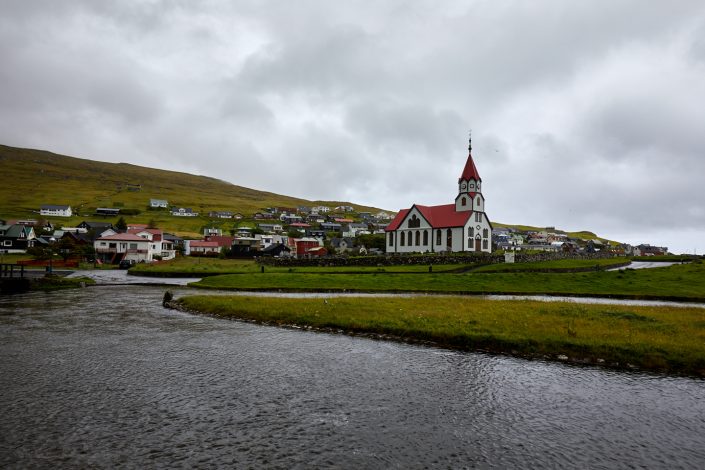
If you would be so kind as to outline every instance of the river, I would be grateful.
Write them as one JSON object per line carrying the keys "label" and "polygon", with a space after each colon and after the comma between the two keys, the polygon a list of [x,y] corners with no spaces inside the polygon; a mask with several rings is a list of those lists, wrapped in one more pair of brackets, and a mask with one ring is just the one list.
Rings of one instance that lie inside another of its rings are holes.
{"label": "river", "polygon": [[[49,293],[36,292],[0,298],[0,410],[0,467],[125,468],[161,467],[350,468],[498,467],[503,468],[705,468],[705,380],[621,372],[474,353],[467,353],[339,335],[284,329],[192,315],[161,308],[164,287],[134,286],[106,286]],[[178,297],[188,289],[172,287]]]}

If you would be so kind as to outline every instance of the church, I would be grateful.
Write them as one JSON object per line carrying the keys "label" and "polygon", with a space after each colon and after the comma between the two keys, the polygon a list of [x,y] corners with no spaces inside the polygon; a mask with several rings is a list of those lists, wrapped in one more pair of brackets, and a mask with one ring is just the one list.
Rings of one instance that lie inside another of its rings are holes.
{"label": "church", "polygon": [[472,156],[472,148],[470,139],[469,152],[465,166],[458,180],[458,194],[453,204],[426,206],[415,204],[410,208],[401,210],[386,228],[386,253],[437,252],[491,252],[491,242],[492,226],[485,212],[485,201],[481,191],[482,182]]}

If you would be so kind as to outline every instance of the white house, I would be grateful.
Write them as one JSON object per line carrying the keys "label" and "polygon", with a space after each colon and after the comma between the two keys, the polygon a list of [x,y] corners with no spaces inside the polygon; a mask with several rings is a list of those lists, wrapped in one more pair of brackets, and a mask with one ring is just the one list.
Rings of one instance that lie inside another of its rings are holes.
{"label": "white house", "polygon": [[190,208],[185,208],[181,207],[177,208],[175,207],[171,209],[171,215],[174,216],[191,217],[195,217],[199,215],[199,213],[197,212],[192,212],[194,211]]}
{"label": "white house", "polygon": [[481,191],[482,182],[472,157],[470,141],[469,152],[464,169],[458,180],[458,193],[453,204],[434,206],[426,206],[415,204],[410,208],[401,210],[386,228],[386,252],[391,253],[432,252],[491,252],[491,242],[492,226],[485,212],[485,201]]}
{"label": "white house", "polygon": [[72,211],[71,206],[67,205],[42,205],[40,208],[40,215],[46,216],[67,217],[72,217]]}
{"label": "white house", "polygon": [[167,208],[168,206],[168,202],[167,200],[155,199],[150,199],[150,207],[153,208]]}

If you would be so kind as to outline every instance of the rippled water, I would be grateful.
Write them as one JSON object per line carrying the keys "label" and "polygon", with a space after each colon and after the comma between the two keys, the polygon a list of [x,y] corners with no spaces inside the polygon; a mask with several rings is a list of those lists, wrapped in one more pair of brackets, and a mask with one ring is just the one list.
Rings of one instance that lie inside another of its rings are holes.
{"label": "rippled water", "polygon": [[160,307],[164,287],[116,286],[0,298],[0,410],[0,467],[155,467],[380,468],[466,467],[533,468],[705,468],[705,381],[626,373],[376,341],[368,339],[275,328],[179,313]]}

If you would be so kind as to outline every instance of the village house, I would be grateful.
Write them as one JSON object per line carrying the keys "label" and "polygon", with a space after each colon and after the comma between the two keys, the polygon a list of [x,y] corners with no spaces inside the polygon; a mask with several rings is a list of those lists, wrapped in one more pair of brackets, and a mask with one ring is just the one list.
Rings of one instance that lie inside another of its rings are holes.
{"label": "village house", "polygon": [[155,199],[150,199],[150,208],[156,209],[163,208],[168,208],[168,202],[167,200]]}
{"label": "village house", "polygon": [[425,206],[414,204],[411,208],[400,211],[386,229],[387,235],[386,249],[388,253],[431,252],[491,252],[491,238],[492,226],[485,210],[485,201],[481,191],[482,180],[473,160],[471,142],[465,166],[458,180],[458,194],[453,204],[434,206]]}
{"label": "village house", "polygon": [[34,228],[31,226],[16,224],[5,224],[0,226],[0,252],[7,253],[24,253],[29,248],[33,247],[36,239]]}
{"label": "village house", "polygon": [[73,213],[70,205],[42,205],[40,208],[40,215],[44,216],[65,217],[71,217]]}
{"label": "village house", "polygon": [[258,224],[258,228],[263,231],[266,232],[282,232],[284,227],[280,224],[266,223],[260,223],[262,224]]}
{"label": "village house", "polygon": [[185,254],[192,256],[215,255],[219,254],[222,248],[216,241],[194,240],[184,240],[185,248]]}
{"label": "village house", "polygon": [[100,207],[95,209],[95,215],[110,216],[115,216],[119,214],[121,209],[117,208],[104,208]]}
{"label": "village house", "polygon": [[292,255],[299,257],[304,257],[308,254],[310,249],[315,249],[322,246],[322,242],[314,238],[304,237],[306,238],[288,238],[288,246],[290,247]]}
{"label": "village house", "polygon": [[190,217],[195,217],[199,215],[199,213],[195,212],[190,208],[178,207],[174,207],[172,208],[171,209],[171,215],[173,216]]}
{"label": "village house", "polygon": [[106,263],[117,264],[122,261],[149,262],[153,261],[153,250],[150,249],[151,242],[150,240],[131,233],[120,233],[101,237],[95,240],[94,245],[96,253],[96,257]]}
{"label": "village house", "polygon": [[228,219],[232,219],[233,217],[233,213],[229,211],[212,211],[210,212],[209,213],[209,217],[213,218]]}
{"label": "village house", "polygon": [[341,238],[337,237],[331,239],[330,242],[331,246],[335,249],[337,253],[342,253],[349,252],[353,250],[355,246],[355,242],[353,238],[347,237],[343,237]]}
{"label": "village house", "polygon": [[222,231],[220,228],[212,227],[208,227],[204,228],[204,235],[205,237],[210,236],[217,236],[222,235]]}
{"label": "village house", "polygon": [[349,223],[346,230],[342,233],[344,237],[354,237],[358,235],[366,234],[370,233],[369,229],[368,224],[360,223]]}
{"label": "village house", "polygon": [[355,209],[351,206],[347,205],[343,205],[335,207],[335,211],[344,212],[353,212],[354,210]]}

